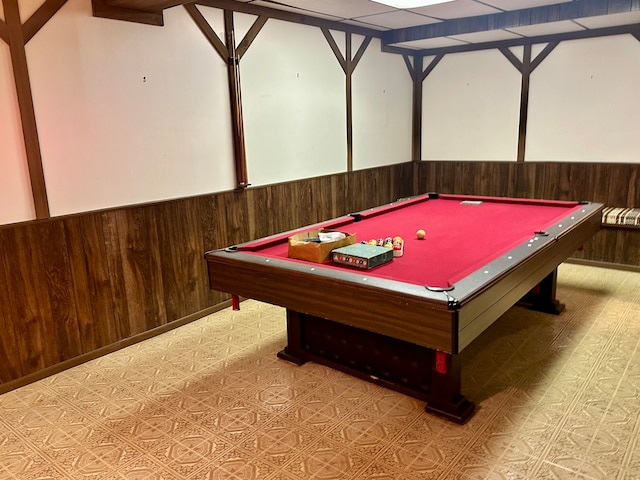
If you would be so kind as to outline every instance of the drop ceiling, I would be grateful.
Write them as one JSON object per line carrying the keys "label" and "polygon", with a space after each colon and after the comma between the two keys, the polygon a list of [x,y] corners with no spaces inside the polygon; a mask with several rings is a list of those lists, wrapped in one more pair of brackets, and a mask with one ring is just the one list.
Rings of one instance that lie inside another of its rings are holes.
{"label": "drop ceiling", "polygon": [[[385,47],[412,50],[428,51],[436,49],[471,49],[475,46],[489,45],[495,42],[520,42],[541,37],[568,35],[589,36],[599,32],[606,34],[630,32],[640,38],[640,3],[636,0],[454,0],[439,4],[418,8],[398,9],[369,0],[201,0],[194,3],[242,11],[276,12],[345,25],[358,31],[371,31],[381,38]],[[92,0],[105,6],[141,12],[158,12],[187,2],[183,0]]]}
{"label": "drop ceiling", "polygon": [[[631,2],[621,2],[565,0],[455,0],[431,6],[403,10],[386,6],[370,0],[284,0],[280,1],[250,0],[245,3],[283,10],[386,32],[414,27],[433,26],[432,30],[424,29],[422,34],[416,31],[415,36],[426,37],[400,41],[388,41],[387,44],[412,49],[430,49],[511,40],[628,25],[640,24],[640,10]],[[527,9],[530,17],[536,17],[536,12],[540,13],[540,22],[533,18],[528,22],[514,22],[514,26],[492,29],[490,25],[480,25],[486,19],[505,17],[507,12],[512,12]],[[478,26],[469,25],[467,33],[439,35],[435,26],[454,20],[463,31],[463,19],[474,19],[478,21]],[[394,40],[394,36],[386,34],[383,38]]]}

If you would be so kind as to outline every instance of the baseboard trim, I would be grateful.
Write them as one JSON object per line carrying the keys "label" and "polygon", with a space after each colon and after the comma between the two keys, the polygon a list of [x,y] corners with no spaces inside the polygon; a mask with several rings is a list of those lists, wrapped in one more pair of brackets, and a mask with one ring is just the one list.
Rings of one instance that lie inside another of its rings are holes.
{"label": "baseboard trim", "polygon": [[8,382],[0,384],[0,394],[6,393],[21,387],[35,382],[86,362],[95,359],[156,336],[167,332],[224,309],[233,306],[230,299],[220,303],[191,314],[166,324],[127,338],[113,344],[108,345],[57,364]]}
{"label": "baseboard trim", "polygon": [[583,259],[573,258],[566,259],[566,263],[569,263],[596,267],[613,269],[636,272],[640,272],[640,266],[598,261]]}

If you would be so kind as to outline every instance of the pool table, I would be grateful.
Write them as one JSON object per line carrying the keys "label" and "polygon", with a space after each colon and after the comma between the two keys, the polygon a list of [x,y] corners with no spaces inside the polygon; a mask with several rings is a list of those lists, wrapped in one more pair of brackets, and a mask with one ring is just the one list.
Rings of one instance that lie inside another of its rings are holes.
{"label": "pool table", "polygon": [[[278,356],[297,364],[315,361],[427,401],[426,410],[460,423],[467,421],[474,412],[475,404],[461,394],[460,352],[514,304],[522,302],[537,310],[558,314],[564,308],[555,297],[557,267],[600,229],[602,205],[596,203],[456,195],[429,193],[234,246],[205,253],[211,289],[287,307],[287,344]],[[323,264],[288,258],[288,237],[320,228],[355,234],[357,242],[399,236],[405,241],[403,255],[370,270],[328,262]],[[424,229],[427,235],[419,240],[415,232]]]}

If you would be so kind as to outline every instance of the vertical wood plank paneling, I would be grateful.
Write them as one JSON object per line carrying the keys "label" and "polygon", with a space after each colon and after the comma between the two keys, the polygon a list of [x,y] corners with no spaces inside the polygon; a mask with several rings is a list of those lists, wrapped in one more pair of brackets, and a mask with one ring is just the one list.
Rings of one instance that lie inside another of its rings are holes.
{"label": "vertical wood plank paneling", "polygon": [[[569,164],[558,162],[446,162],[415,162],[344,173],[268,186],[220,193],[141,206],[0,227],[0,320],[4,329],[0,341],[0,383],[8,382],[86,353],[121,341],[227,300],[229,295],[209,290],[204,252],[331,218],[426,191],[539,198],[587,199],[615,206],[638,206],[640,164]],[[603,228],[575,257],[624,264],[640,263],[640,231]],[[418,193],[414,189],[414,171],[417,179]]]}
{"label": "vertical wood plank paneling", "polygon": [[393,201],[413,194],[412,175],[414,166],[410,163],[400,165],[368,169],[263,187],[250,189],[247,193],[248,197],[249,210],[256,213],[251,215],[255,231],[251,233],[253,239],[277,233]]}
{"label": "vertical wood plank paneling", "polygon": [[456,166],[456,191],[466,194],[473,194],[476,190],[476,185],[481,179],[480,166],[479,164],[465,163],[459,162]]}
{"label": "vertical wood plank paneling", "polygon": [[515,196],[514,184],[516,164],[513,162],[456,162],[453,167],[459,179],[453,182],[456,186],[454,191],[459,193],[471,195],[482,195],[511,197]]}
{"label": "vertical wood plank paneling", "polygon": [[115,318],[111,293],[110,275],[101,214],[88,214],[68,218],[63,221],[68,247],[69,262],[73,283],[73,290],[82,352],[86,353],[119,341],[123,335]]}
{"label": "vertical wood plank paneling", "polygon": [[63,224],[59,221],[50,221],[31,229],[32,238],[37,238],[42,244],[39,252],[45,275],[44,284],[49,292],[50,308],[51,317],[45,317],[40,320],[51,326],[42,330],[53,333],[50,338],[45,338],[45,347],[47,360],[51,359],[47,366],[51,366],[64,360],[80,355],[82,351],[74,292],[73,280],[69,266],[68,245]]}
{"label": "vertical wood plank paneling", "polygon": [[430,174],[432,175],[428,179],[428,188],[424,191],[430,191],[440,193],[454,193],[457,191],[456,184],[457,174],[456,167],[458,162],[440,162],[433,165]]}
{"label": "vertical wood plank paneling", "polygon": [[267,214],[270,235],[296,228],[301,225],[307,225],[306,219],[310,217],[309,212],[312,208],[312,197],[308,182],[303,181],[299,182],[295,182],[280,184],[268,189],[270,202],[273,207]]}
{"label": "vertical wood plank paneling", "polygon": [[[450,190],[452,192],[462,192],[462,182],[463,168],[464,162],[453,162],[449,165],[447,165],[449,173],[447,174],[452,178],[448,185],[451,185]],[[443,180],[444,177],[441,175],[438,179]]]}
{"label": "vertical wood plank paneling", "polygon": [[600,165],[594,164],[593,166],[586,168],[586,179],[584,189],[581,193],[582,195],[578,200],[587,200],[606,204],[609,202],[608,193],[606,192],[610,174],[606,168],[601,168],[605,165]]}
{"label": "vertical wood plank paneling", "polygon": [[370,169],[351,172],[347,177],[346,192],[346,206],[349,211],[347,213],[366,209],[393,201],[392,190],[389,181],[388,171],[379,169]]}
{"label": "vertical wood plank paneling", "polygon": [[68,266],[68,259],[64,230],[60,222],[43,222],[26,224],[5,231],[3,237],[3,258],[7,282],[8,300],[12,305],[13,323],[16,335],[17,347],[23,362],[22,370],[25,375],[56,364],[66,359],[79,355],[81,351],[71,275]]}
{"label": "vertical wood plank paneling", "polygon": [[[632,186],[631,181],[634,177],[633,172],[634,169],[637,174],[638,168],[632,169],[630,165],[620,165],[612,167],[609,171],[608,181],[606,189],[608,194],[607,204],[613,206],[626,206],[628,201],[633,201],[633,198],[630,198],[630,193],[633,189],[638,188],[636,184]],[[636,203],[631,205],[636,207],[640,205]]]}
{"label": "vertical wood plank paneling", "polygon": [[333,175],[331,178],[331,198],[332,202],[331,207],[331,214],[329,218],[335,218],[348,213],[346,205],[347,203],[347,175]]}
{"label": "vertical wood plank paneling", "polygon": [[577,252],[574,256],[576,258],[622,265],[640,266],[640,231],[633,229],[607,228],[603,228],[591,241],[587,243],[582,251]]}
{"label": "vertical wood plank paneling", "polygon": [[405,164],[401,164],[398,170],[395,171],[395,176],[393,181],[395,188],[394,193],[394,197],[401,198],[412,196],[418,194],[417,186],[418,184],[413,180],[418,177],[415,174],[417,167],[417,161]]}
{"label": "vertical wood plank paneling", "polygon": [[247,203],[251,216],[251,239],[259,238],[265,236],[270,235],[272,231],[269,226],[269,216],[276,214],[272,202],[269,189],[265,188],[251,189],[247,194]]}
{"label": "vertical wood plank paneling", "polygon": [[620,248],[616,248],[615,251],[617,255],[615,259],[615,263],[631,265],[638,267],[640,267],[640,232],[636,230],[626,229],[616,229],[619,235]]}
{"label": "vertical wood plank paneling", "polygon": [[373,207],[377,203],[377,199],[380,193],[381,184],[379,185],[377,176],[372,172],[366,172],[370,175],[365,175],[363,171],[356,171],[346,175],[345,202],[346,213],[355,212]]}
{"label": "vertical wood plank paneling", "polygon": [[44,330],[47,326],[39,319],[51,317],[48,289],[42,280],[44,276],[41,272],[41,267],[37,258],[38,241],[36,245],[32,245],[28,227],[22,226],[6,231],[3,240],[3,251],[5,259],[8,295],[12,307],[12,313],[16,330],[19,334],[16,339],[16,345],[23,363],[22,370],[25,375],[44,368],[54,360],[45,358],[45,345],[53,332]]}
{"label": "vertical wood plank paneling", "polygon": [[[10,295],[9,277],[7,273],[7,260],[4,255],[0,255],[0,325],[2,329],[2,335],[0,335],[0,357],[2,360],[0,363],[0,383],[8,382],[24,375],[23,370],[24,359],[18,346],[18,335],[22,335],[22,330],[19,325],[19,318],[16,310],[17,302]],[[7,230],[0,230],[0,252],[6,252],[8,248]]]}
{"label": "vertical wood plank paneling", "polygon": [[247,206],[248,190],[239,190],[237,191],[205,196],[198,199],[200,215],[200,227],[202,234],[203,251],[221,248],[246,241],[250,238],[250,229]]}
{"label": "vertical wood plank paneling", "polygon": [[515,183],[515,197],[524,198],[535,198],[533,194],[535,190],[536,177],[537,171],[535,168],[531,168],[531,163],[524,162],[526,163],[518,163],[516,168]]}
{"label": "vertical wood plank paneling", "polygon": [[[198,198],[200,217],[200,229],[202,233],[202,253],[224,247],[221,237],[227,236],[231,238],[225,231],[221,232],[224,228],[219,225],[219,219],[218,206],[219,200],[222,195],[209,195]],[[208,278],[199,279],[208,290],[207,295],[207,302],[212,305],[222,302],[230,298],[222,293],[211,290],[208,286]],[[206,265],[203,254],[201,258],[202,263]],[[239,243],[237,239],[235,241],[231,241],[230,244]],[[242,193],[244,197],[246,192],[243,189]]]}
{"label": "vertical wood plank paneling", "polygon": [[123,260],[121,254],[120,240],[117,220],[118,214],[118,210],[103,212],[101,215],[103,234],[105,241],[105,256],[109,272],[111,299],[115,324],[114,329],[120,334],[120,338],[128,338],[132,335],[129,319],[129,312],[127,306],[127,298],[123,264]]}
{"label": "vertical wood plank paneling", "polygon": [[295,201],[300,201],[300,206],[296,220],[297,224],[309,225],[330,218],[329,213],[331,210],[331,184],[327,177],[316,177],[318,178],[306,179],[295,183],[298,183],[293,193]]}
{"label": "vertical wood plank paneling", "polygon": [[203,253],[207,250],[222,247],[309,224],[411,195],[413,191],[413,164],[407,163],[274,185],[94,213],[90,213],[0,228],[2,246],[0,276],[0,313],[5,333],[0,342],[0,350],[10,358],[0,366],[0,382],[4,383],[124,340],[228,299],[229,295],[209,290]]}
{"label": "vertical wood plank paneling", "polygon": [[594,169],[588,167],[586,168],[576,163],[569,164],[568,183],[569,181],[566,191],[566,199],[583,200],[588,200],[595,201],[594,198],[585,197],[585,195],[592,196],[594,192],[590,189],[590,176],[594,174]]}
{"label": "vertical wood plank paneling", "polygon": [[[419,174],[420,188],[426,191],[437,191],[443,193],[473,193],[490,195],[567,200],[584,200],[602,203],[608,206],[635,207],[640,206],[640,164],[621,164],[558,162],[509,162],[502,164],[498,162],[421,162]],[[611,228],[605,228],[584,245],[584,250],[575,253],[574,257],[590,260],[636,266],[640,266],[640,231]]]}
{"label": "vertical wood plank paneling", "polygon": [[331,176],[324,176],[311,179],[305,181],[309,190],[311,202],[308,206],[308,224],[316,223],[327,219],[334,218],[332,214],[334,203]]}
{"label": "vertical wood plank paneling", "polygon": [[167,319],[164,301],[164,290],[161,267],[159,244],[155,211],[151,206],[145,206],[114,211],[107,214],[107,222],[109,243],[107,255],[110,259],[110,266],[114,282],[112,282],[114,290],[113,299],[118,319],[121,323],[122,331],[127,337],[141,333],[166,323]]}
{"label": "vertical wood plank paneling", "polygon": [[415,192],[416,194],[436,191],[436,170],[437,162],[416,162],[415,171],[416,178],[415,185]]}
{"label": "vertical wood plank paneling", "polygon": [[[203,266],[206,270],[206,262],[203,257],[205,251],[221,248],[247,241],[252,238],[253,222],[250,218],[247,199],[250,194],[248,190],[236,190],[236,191],[204,196],[198,199],[201,219],[202,242],[201,260]],[[208,284],[208,279],[206,275],[199,281],[205,286],[209,305],[215,305],[229,299],[229,294],[210,290]]]}
{"label": "vertical wood plank paneling", "polygon": [[547,198],[581,200],[600,202],[612,206],[634,206],[639,204],[638,183],[640,164],[609,164],[587,163],[551,162],[526,162],[517,166],[516,183],[516,196],[534,198]]}
{"label": "vertical wood plank paneling", "polygon": [[640,165],[636,165],[636,168],[629,167],[628,177],[629,181],[628,183],[629,187],[627,195],[626,205],[633,205],[637,206],[640,205]]}
{"label": "vertical wood plank paneling", "polygon": [[[253,227],[251,219],[249,217],[247,196],[244,191],[236,190],[236,191],[224,193],[216,196],[217,200],[217,217],[214,224],[217,228],[224,227],[219,233],[224,235],[218,237],[221,246],[224,246],[246,240]],[[228,243],[230,239],[232,243]]]}
{"label": "vertical wood plank paneling", "polygon": [[168,321],[178,319],[205,308],[208,302],[207,285],[199,280],[206,278],[206,266],[202,258],[203,253],[202,244],[202,230],[200,220],[199,202],[195,199],[185,199],[159,204],[153,208],[156,217],[158,232],[158,255],[161,266],[162,284],[164,295],[164,305],[166,309],[166,317]]}

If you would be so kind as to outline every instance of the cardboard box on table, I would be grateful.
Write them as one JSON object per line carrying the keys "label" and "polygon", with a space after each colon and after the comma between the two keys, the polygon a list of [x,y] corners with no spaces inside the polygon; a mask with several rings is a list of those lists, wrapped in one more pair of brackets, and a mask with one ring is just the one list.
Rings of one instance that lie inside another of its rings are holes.
{"label": "cardboard box on table", "polygon": [[309,241],[309,239],[317,238],[320,233],[325,233],[332,232],[332,230],[320,229],[316,229],[291,236],[288,240],[288,257],[316,263],[324,263],[330,260],[332,250],[356,243],[356,235],[345,232],[340,232],[345,234],[346,238],[329,242],[320,242]]}

